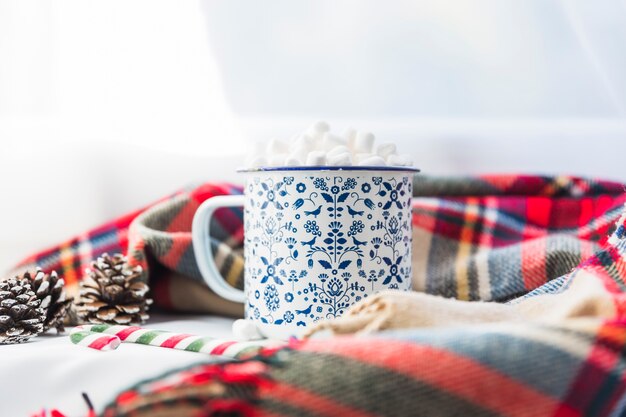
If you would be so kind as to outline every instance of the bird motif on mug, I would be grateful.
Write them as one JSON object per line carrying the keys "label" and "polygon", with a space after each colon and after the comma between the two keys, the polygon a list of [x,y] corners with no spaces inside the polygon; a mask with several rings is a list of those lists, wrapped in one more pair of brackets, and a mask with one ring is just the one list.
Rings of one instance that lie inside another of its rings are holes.
{"label": "bird motif on mug", "polygon": [[[351,176],[340,173],[317,176],[306,173],[291,185],[272,174],[262,174],[250,180],[250,192],[254,197],[246,209],[246,265],[246,286],[261,290],[263,284],[271,284],[277,294],[269,304],[267,297],[260,298],[249,291],[246,312],[249,319],[270,325],[291,327],[290,332],[296,332],[295,328],[306,327],[319,320],[339,316],[351,305],[382,289],[410,289],[410,239],[411,227],[410,204],[399,206],[394,202],[403,195],[410,197],[409,176],[392,174],[382,177],[364,175]],[[277,191],[270,193],[264,189],[273,190],[278,183],[282,183]],[[283,208],[277,208],[274,202],[279,202]],[[389,183],[391,191],[382,183]],[[394,204],[384,208],[391,200]]]}
{"label": "bird motif on mug", "polygon": [[302,310],[297,310],[296,308],[296,314],[301,315],[306,315],[310,314],[313,306],[313,304],[309,305],[306,309]]}
{"label": "bird motif on mug", "polygon": [[317,237],[318,236],[314,236],[310,241],[303,241],[301,242],[303,246],[304,245],[313,246],[315,244]]}
{"label": "bird motif on mug", "polygon": [[317,209],[310,211],[306,211],[305,209],[304,214],[307,216],[313,215],[316,219],[321,212],[322,206],[321,204]]}
{"label": "bird motif on mug", "polygon": [[347,206],[348,214],[351,215],[353,219],[356,216],[362,216],[364,212],[365,211],[359,211],[352,209],[349,205]]}

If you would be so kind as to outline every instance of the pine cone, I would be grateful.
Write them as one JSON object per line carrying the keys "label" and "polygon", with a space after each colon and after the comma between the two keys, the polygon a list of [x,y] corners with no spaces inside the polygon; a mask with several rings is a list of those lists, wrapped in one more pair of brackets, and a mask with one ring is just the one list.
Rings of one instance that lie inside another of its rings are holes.
{"label": "pine cone", "polygon": [[145,297],[149,289],[148,285],[141,280],[143,269],[139,266],[132,268],[128,265],[127,260],[123,255],[117,254],[112,257],[107,254],[104,254],[92,263],[92,269],[87,271],[87,276],[80,284],[79,300],[76,306],[76,312],[79,319],[88,323],[128,324],[140,324],[149,318],[147,313],[148,307],[153,301]]}
{"label": "pine cone", "polygon": [[46,316],[46,309],[40,306],[41,302],[37,297],[31,286],[30,280],[13,278],[0,282],[0,344],[19,343],[24,342],[42,332],[44,327],[44,323]]}
{"label": "pine cone", "polygon": [[31,285],[33,290],[41,301],[41,307],[47,309],[46,318],[43,330],[46,331],[51,328],[55,328],[59,332],[64,332],[64,327],[63,323],[72,303],[72,298],[67,299],[65,291],[65,283],[63,279],[58,277],[57,273],[54,271],[49,275],[44,273],[40,268],[37,268],[34,279],[28,271],[22,277],[31,281]]}

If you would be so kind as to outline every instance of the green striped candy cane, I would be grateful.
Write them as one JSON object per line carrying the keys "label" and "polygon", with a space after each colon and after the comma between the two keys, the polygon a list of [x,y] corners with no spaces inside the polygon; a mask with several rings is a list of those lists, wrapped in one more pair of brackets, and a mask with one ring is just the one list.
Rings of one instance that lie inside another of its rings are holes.
{"label": "green striped candy cane", "polygon": [[75,327],[70,334],[70,339],[73,343],[99,350],[112,350],[117,348],[120,343],[132,343],[201,353],[232,358],[237,358],[254,355],[264,348],[273,348],[285,346],[287,342],[272,340],[261,340],[244,342],[183,333],[179,333],[160,330],[147,329],[135,326],[99,324],[94,325],[83,325]]}

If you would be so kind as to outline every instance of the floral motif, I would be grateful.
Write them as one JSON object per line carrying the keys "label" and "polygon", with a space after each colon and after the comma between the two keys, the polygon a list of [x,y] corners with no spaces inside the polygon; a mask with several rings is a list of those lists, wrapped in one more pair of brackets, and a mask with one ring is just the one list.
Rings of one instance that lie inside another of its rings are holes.
{"label": "floral motif", "polygon": [[386,257],[382,258],[385,263],[389,266],[389,274],[383,282],[384,285],[388,284],[394,277],[398,283],[402,282],[402,278],[400,273],[404,274],[404,269],[399,266],[401,263],[403,256],[399,256],[393,263],[390,258]]}
{"label": "floral motif", "polygon": [[317,236],[321,236],[321,233],[318,225],[316,221],[314,220],[307,220],[304,226],[305,231],[312,234]]}
{"label": "floral motif", "polygon": [[389,222],[388,228],[388,232],[392,235],[396,235],[398,232],[399,223],[396,217],[392,217]]}
{"label": "floral motif", "polygon": [[340,232],[339,231],[343,226],[340,222],[336,221],[333,221],[329,223],[329,225],[331,232],[336,233]]}
{"label": "floral motif", "polygon": [[328,187],[326,182],[324,178],[318,177],[313,182],[313,186],[314,184],[315,188],[320,189],[324,191],[328,191]]}
{"label": "floral motif", "polygon": [[371,283],[371,287],[373,291],[374,285],[379,279],[385,275],[385,269],[379,269],[378,271],[374,269],[373,269],[369,271],[369,274],[362,270],[359,271],[359,276],[364,279],[368,279],[366,280]]}
{"label": "floral motif", "polygon": [[279,201],[278,196],[284,196],[288,193],[283,189],[282,191],[281,189],[284,183],[280,182],[275,183],[273,187],[262,181],[261,186],[263,190],[258,192],[259,196],[265,195],[266,200],[261,204],[261,209],[266,209],[269,205],[273,205],[275,208],[280,210],[284,208],[283,204]]}
{"label": "floral motif", "polygon": [[296,283],[301,279],[307,276],[308,272],[306,270],[302,270],[298,271],[292,269],[288,274],[286,270],[280,270],[280,275],[285,278],[292,284],[292,290],[294,290],[295,286]]}
{"label": "floral motif", "polygon": [[358,234],[362,232],[364,228],[364,223],[360,220],[356,221],[353,221],[352,225],[350,227],[350,231],[348,232],[348,236],[353,236]]}
{"label": "floral motif", "polygon": [[357,183],[356,182],[355,178],[347,178],[341,188],[343,191],[353,189],[355,188]]}
{"label": "floral motif", "polygon": [[265,233],[268,235],[273,235],[277,232],[278,228],[278,224],[275,218],[276,217],[268,217],[265,223]]}
{"label": "floral motif", "polygon": [[401,182],[394,187],[390,182],[383,182],[383,185],[386,190],[389,191],[389,200],[383,205],[383,209],[386,210],[390,208],[394,203],[398,209],[402,209],[402,204],[398,199],[406,194],[404,190],[405,184]]}
{"label": "floral motif", "polygon": [[251,178],[246,185],[247,202],[245,215],[246,287],[250,286],[246,310],[247,317],[271,325],[289,325],[293,329],[324,319],[340,316],[351,305],[376,291],[388,288],[408,289],[410,285],[410,248],[411,244],[409,199],[412,185],[408,175],[391,174],[380,176],[335,174],[328,172],[323,176],[306,174],[288,175],[273,173],[259,173]]}
{"label": "floral motif", "polygon": [[343,285],[337,278],[333,278],[328,282],[327,289],[327,294],[332,297],[336,297],[340,295],[342,293]]}
{"label": "floral motif", "polygon": [[[352,293],[365,291],[364,287],[355,282],[349,284],[352,274],[348,272],[341,273],[341,280],[335,276],[331,278],[326,274],[320,274],[318,277],[321,285],[314,284],[310,284],[313,294],[318,297],[320,303],[327,306],[325,318],[337,317],[342,314],[351,303],[350,298]],[[318,312],[320,313],[324,310],[320,311],[318,306]]]}
{"label": "floral motif", "polygon": [[[296,261],[299,255],[299,250],[295,249],[297,242],[293,237],[289,237],[284,240],[284,242],[289,252],[289,254],[285,259],[285,263],[290,265],[291,261]],[[285,271],[281,269],[281,275],[285,276]],[[293,231],[298,229],[293,228],[295,229],[290,229]]]}
{"label": "floral motif", "polygon": [[280,278],[276,274],[276,267],[280,265],[285,258],[276,258],[271,264],[268,259],[261,255],[261,260],[266,267],[265,271],[265,275],[261,278],[261,283],[266,283],[271,278],[276,284],[283,285],[283,283]]}
{"label": "floral motif", "polygon": [[283,318],[283,320],[288,323],[290,323],[292,322],[294,318],[294,314],[289,310],[288,310],[284,313]]}
{"label": "floral motif", "polygon": [[[382,211],[384,221],[379,221],[372,227],[376,230],[380,230],[384,231],[383,239],[377,238],[374,245],[374,240],[372,241],[374,248],[370,250],[370,256],[371,260],[376,260],[378,264],[384,263],[388,268],[388,274],[382,284],[386,285],[395,279],[396,283],[401,283],[406,279],[410,279],[410,267],[404,268],[402,262],[406,254],[408,254],[408,250],[405,250],[403,255],[399,249],[403,244],[405,248],[409,245],[405,235],[404,230],[410,233],[410,227],[407,220],[403,220],[402,211],[393,217],[389,211]],[[379,253],[381,241],[387,247],[391,249],[391,256],[380,256]]]}
{"label": "floral motif", "polygon": [[277,289],[273,284],[269,284],[265,289],[264,293],[264,297],[265,303],[269,311],[275,311],[279,308],[280,302],[278,293]]}

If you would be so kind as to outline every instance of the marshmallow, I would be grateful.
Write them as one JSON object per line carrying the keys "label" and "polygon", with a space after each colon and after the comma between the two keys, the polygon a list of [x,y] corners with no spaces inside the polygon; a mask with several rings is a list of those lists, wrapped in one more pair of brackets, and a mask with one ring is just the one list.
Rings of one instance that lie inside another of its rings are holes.
{"label": "marshmallow", "polygon": [[306,160],[305,165],[310,166],[322,166],[326,164],[326,153],[322,151],[313,151],[308,153]]}
{"label": "marshmallow", "polygon": [[385,166],[387,165],[385,159],[377,155],[375,155],[368,158],[362,160],[357,164],[360,166]]}
{"label": "marshmallow", "polygon": [[351,154],[347,152],[343,152],[345,153],[333,154],[335,155],[329,155],[327,159],[327,165],[332,166],[350,166],[352,165],[352,161]]}
{"label": "marshmallow", "polygon": [[352,128],[347,129],[339,136],[331,133],[328,123],[320,121],[310,126],[306,132],[292,136],[290,141],[275,139],[270,140],[266,145],[257,144],[252,146],[251,151],[246,159],[246,166],[253,169],[270,166],[351,166],[412,166],[412,161],[410,155],[397,155],[395,143],[383,143],[374,148],[375,137],[371,132],[357,131]]}
{"label": "marshmallow", "polygon": [[288,156],[286,153],[278,153],[276,154],[272,154],[268,156],[268,160],[269,166],[284,166],[286,160]]}
{"label": "marshmallow", "polygon": [[329,124],[323,121],[318,121],[309,127],[308,132],[313,139],[317,139],[322,137],[324,133],[328,132],[330,129]]}
{"label": "marshmallow", "polygon": [[247,341],[258,340],[263,338],[254,322],[250,320],[238,319],[233,322],[232,329],[235,339],[242,341]]}
{"label": "marshmallow", "polygon": [[329,151],[338,146],[345,146],[347,142],[341,137],[333,134],[327,131],[323,136],[321,143],[321,148],[324,150]]}
{"label": "marshmallow", "polygon": [[262,156],[257,156],[257,157],[250,158],[246,164],[247,167],[254,168],[258,168],[266,166],[268,166],[268,159]]}
{"label": "marshmallow", "polygon": [[311,150],[303,147],[301,147],[294,149],[289,155],[289,157],[296,158],[303,162],[303,164],[306,160],[308,153],[313,150]]}
{"label": "marshmallow", "polygon": [[328,157],[344,153],[350,153],[350,151],[348,147],[343,145],[338,145],[340,146],[336,146],[328,151],[327,154]]}
{"label": "marshmallow", "polygon": [[354,151],[357,153],[368,153],[372,151],[373,144],[375,140],[375,136],[369,132],[358,132],[358,133],[355,139],[354,146]]}
{"label": "marshmallow", "polygon": [[[292,161],[291,163],[295,163],[294,161],[297,160],[301,162],[297,165],[303,165],[305,160],[306,162],[306,157],[309,153],[309,150],[303,147],[298,147],[291,152],[285,161],[285,164],[287,164],[287,161]],[[298,166],[296,165],[288,165],[291,166]]]}
{"label": "marshmallow", "polygon": [[285,165],[288,166],[293,167],[302,165],[306,159],[307,154],[308,155],[309,151],[303,147],[299,147],[294,149],[285,160]]}
{"label": "marshmallow", "polygon": [[271,139],[268,143],[266,150],[268,156],[279,153],[283,153],[287,152],[289,147],[288,146],[284,141],[277,139]]}
{"label": "marshmallow", "polygon": [[400,155],[392,154],[387,157],[387,164],[391,166],[412,166],[413,164],[411,156],[406,154]]}
{"label": "marshmallow", "polygon": [[369,153],[358,153],[354,156],[353,161],[356,165],[360,164],[360,162],[364,160],[372,157],[376,155]]}
{"label": "marshmallow", "polygon": [[393,143],[387,142],[389,143],[385,143],[378,145],[376,153],[383,158],[387,158],[389,155],[397,153],[396,152],[396,145]]}
{"label": "marshmallow", "polygon": [[312,137],[306,134],[301,134],[295,139],[290,146],[290,149],[292,152],[298,150],[303,150],[306,152],[308,152],[315,149],[316,141]]}
{"label": "marshmallow", "polygon": [[353,149],[357,133],[356,129],[350,128],[349,128],[344,131],[342,135],[343,137],[346,141],[348,148]]}
{"label": "marshmallow", "polygon": [[293,167],[302,165],[302,160],[296,156],[292,155],[291,155],[286,158],[284,165],[287,166]]}

